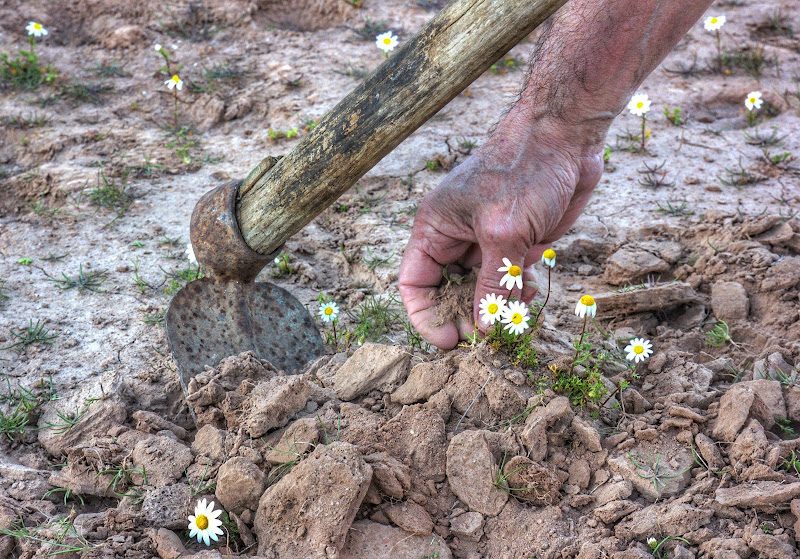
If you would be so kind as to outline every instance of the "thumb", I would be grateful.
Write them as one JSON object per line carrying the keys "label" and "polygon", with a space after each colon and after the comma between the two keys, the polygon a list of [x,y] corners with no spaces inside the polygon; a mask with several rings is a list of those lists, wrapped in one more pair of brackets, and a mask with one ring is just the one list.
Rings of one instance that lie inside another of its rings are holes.
{"label": "thumb", "polygon": [[483,250],[482,265],[478,277],[473,308],[475,321],[479,328],[484,331],[491,325],[491,321],[483,319],[480,315],[480,301],[490,294],[500,295],[505,299],[512,297],[521,299],[525,279],[533,279],[532,277],[526,278],[525,273],[524,259],[527,251],[523,246],[516,250],[506,250],[502,253],[491,248]]}

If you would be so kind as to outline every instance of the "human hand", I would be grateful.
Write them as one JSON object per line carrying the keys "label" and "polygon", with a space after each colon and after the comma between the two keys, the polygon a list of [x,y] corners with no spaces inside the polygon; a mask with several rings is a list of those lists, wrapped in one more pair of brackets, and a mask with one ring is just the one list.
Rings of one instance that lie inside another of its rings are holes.
{"label": "human hand", "polygon": [[[523,269],[523,281],[533,278],[531,267],[549,245],[564,234],[579,216],[603,172],[603,163],[600,145],[581,146],[562,130],[552,126],[516,126],[507,118],[504,127],[498,129],[489,141],[449,174],[436,189],[427,194],[420,205],[399,272],[399,291],[413,326],[433,345],[445,349],[453,347],[478,327],[483,331],[487,326],[478,315],[479,301],[491,292],[530,302],[536,292],[536,286],[524,283],[521,290],[515,287],[509,292],[499,284],[504,272],[499,272],[504,257]],[[474,322],[456,319],[437,326],[435,293],[442,279],[445,265],[451,273],[464,272],[480,264],[473,308]]]}

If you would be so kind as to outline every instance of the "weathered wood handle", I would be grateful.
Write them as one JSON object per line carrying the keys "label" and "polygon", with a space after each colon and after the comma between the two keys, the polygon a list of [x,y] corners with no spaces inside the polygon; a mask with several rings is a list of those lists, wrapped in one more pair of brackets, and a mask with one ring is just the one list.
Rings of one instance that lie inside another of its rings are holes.
{"label": "weathered wood handle", "polygon": [[242,187],[237,212],[239,226],[247,244],[259,253],[268,254],[277,248],[331,204],[386,155],[471,83],[568,0],[454,0],[328,113],[308,135],[266,172],[257,166]]}

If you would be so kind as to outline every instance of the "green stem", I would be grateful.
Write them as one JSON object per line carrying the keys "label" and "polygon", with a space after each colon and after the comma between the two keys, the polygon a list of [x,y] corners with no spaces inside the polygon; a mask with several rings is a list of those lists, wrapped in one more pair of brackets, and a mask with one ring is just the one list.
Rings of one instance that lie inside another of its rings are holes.
{"label": "green stem", "polygon": [[645,151],[646,141],[646,114],[642,115],[641,138],[641,151],[643,152]]}
{"label": "green stem", "polygon": [[717,55],[718,71],[722,73],[723,65],[721,50],[721,38],[719,30],[716,30],[715,33],[716,33],[717,51]]}
{"label": "green stem", "polygon": [[174,95],[174,133],[178,136],[178,98],[177,87],[173,89]]}
{"label": "green stem", "polygon": [[588,313],[584,315],[584,319],[582,331],[579,340],[578,344],[576,346],[576,352],[570,369],[569,376],[572,376],[573,370],[579,354],[579,352],[585,332],[587,322],[588,318]]}
{"label": "green stem", "polygon": [[537,314],[534,322],[534,326],[538,329],[538,322],[541,315],[549,299],[551,288],[551,275],[552,267],[548,266],[548,290],[545,301],[542,306],[539,310]]}
{"label": "green stem", "polygon": [[31,48],[31,54],[33,55],[35,52],[35,39],[33,35],[32,35],[28,37],[30,46]]}

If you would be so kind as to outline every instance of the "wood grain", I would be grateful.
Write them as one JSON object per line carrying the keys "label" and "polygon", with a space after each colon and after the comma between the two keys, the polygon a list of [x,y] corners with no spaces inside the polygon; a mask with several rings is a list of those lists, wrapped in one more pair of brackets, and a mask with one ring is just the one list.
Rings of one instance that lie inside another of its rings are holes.
{"label": "wood grain", "polygon": [[567,0],[453,0],[438,14],[335,107],[287,154],[261,175],[263,168],[254,170],[237,206],[239,225],[245,240],[250,247],[263,254],[272,252],[332,203],[380,160],[463,90],[562,5]]}

